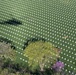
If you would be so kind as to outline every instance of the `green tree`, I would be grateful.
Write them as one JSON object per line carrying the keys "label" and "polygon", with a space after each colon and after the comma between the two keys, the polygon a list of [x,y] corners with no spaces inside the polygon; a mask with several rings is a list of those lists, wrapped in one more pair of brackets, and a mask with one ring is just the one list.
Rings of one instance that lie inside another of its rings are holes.
{"label": "green tree", "polygon": [[46,42],[39,40],[41,41],[31,42],[30,42],[28,46],[25,48],[24,53],[24,57],[25,55],[28,59],[28,66],[30,70],[34,72],[34,71],[38,70],[45,71],[43,70],[50,67],[51,69],[52,64],[54,64],[57,60],[57,59],[59,56],[59,49],[57,49],[54,45],[49,42],[44,41]]}
{"label": "green tree", "polygon": [[2,70],[0,75],[8,75],[8,69],[3,69],[5,70]]}
{"label": "green tree", "polygon": [[6,44],[5,42],[0,42],[0,57],[4,56],[4,57],[12,59],[10,60],[15,60],[16,58],[16,53],[14,49],[12,48],[11,47],[10,43]]}

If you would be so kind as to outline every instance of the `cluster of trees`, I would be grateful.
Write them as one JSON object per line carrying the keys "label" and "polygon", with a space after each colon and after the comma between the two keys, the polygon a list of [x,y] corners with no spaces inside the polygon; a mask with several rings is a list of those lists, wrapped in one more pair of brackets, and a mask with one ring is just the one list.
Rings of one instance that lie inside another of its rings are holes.
{"label": "cluster of trees", "polygon": [[28,58],[28,62],[26,63],[29,65],[25,66],[27,65],[22,62],[16,62],[15,57],[16,59],[16,54],[14,50],[15,50],[15,47],[9,43],[13,43],[12,42],[6,39],[2,38],[0,41],[1,41],[0,44],[0,75],[53,75],[53,74],[55,71],[51,69],[51,68],[55,62],[56,62],[58,57],[59,57],[60,52],[58,48],[57,48],[53,45],[51,43],[47,42],[43,39],[34,39],[34,38],[30,40],[27,41],[27,43],[25,43],[26,47],[24,47],[24,51],[23,52],[24,56]]}
{"label": "cluster of trees", "polygon": [[50,69],[46,69],[45,71],[41,71],[37,70],[34,72],[33,73],[30,69],[29,71],[29,67],[25,67],[25,64],[18,62],[20,63],[14,62],[16,61],[11,61],[11,59],[3,57],[0,57],[0,75],[70,75],[72,74],[65,73],[65,72],[61,74],[59,73],[54,73],[54,71]]}
{"label": "cluster of trees", "polygon": [[25,67],[26,64],[20,63],[21,62],[18,63],[14,61],[10,61],[12,60],[10,58],[0,57],[0,75],[48,75],[52,73],[50,70],[51,69],[46,69],[46,71],[44,72],[36,70],[37,71],[33,72],[28,68],[30,67]]}
{"label": "cluster of trees", "polygon": [[6,58],[3,56],[4,57],[0,57],[0,75],[27,75],[25,74],[30,75],[28,71],[27,73],[26,67],[23,67],[25,66],[21,64],[23,63],[18,63],[14,61],[13,62],[10,58]]}

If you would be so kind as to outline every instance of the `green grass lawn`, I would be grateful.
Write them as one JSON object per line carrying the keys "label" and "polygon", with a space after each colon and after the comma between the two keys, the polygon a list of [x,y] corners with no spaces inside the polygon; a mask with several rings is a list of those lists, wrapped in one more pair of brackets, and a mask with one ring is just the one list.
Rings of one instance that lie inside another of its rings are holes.
{"label": "green grass lawn", "polygon": [[[43,38],[48,41],[52,43],[57,46],[57,47],[61,49],[61,55],[60,59],[65,63],[65,70],[68,72],[76,72],[76,46],[75,48],[76,42],[76,0],[45,0],[26,0],[20,1],[22,0],[17,1],[13,0],[14,1],[5,1],[0,0],[0,22],[2,21],[6,21],[13,18],[20,20],[22,23],[21,25],[17,26],[2,24],[0,24],[0,37],[9,39],[10,40],[14,43],[16,47],[17,57],[17,61],[21,62],[19,61],[27,62],[25,58],[23,55],[23,48],[25,41],[26,43],[28,39],[37,37],[39,38]],[[23,60],[24,58],[25,60]]]}

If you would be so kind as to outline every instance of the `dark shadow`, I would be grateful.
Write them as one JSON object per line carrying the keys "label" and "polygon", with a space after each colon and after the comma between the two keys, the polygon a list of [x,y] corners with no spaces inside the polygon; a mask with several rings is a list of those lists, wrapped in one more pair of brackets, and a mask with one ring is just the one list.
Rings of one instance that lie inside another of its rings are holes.
{"label": "dark shadow", "polygon": [[42,38],[31,38],[26,41],[28,42],[24,42],[24,44],[23,49],[24,49],[28,46],[30,42],[34,42],[42,40],[44,43],[46,40]]}
{"label": "dark shadow", "polygon": [[8,43],[12,43],[12,41],[8,40],[9,39],[3,38],[1,36],[0,41],[1,42],[5,42],[7,44]]}
{"label": "dark shadow", "polygon": [[1,42],[5,42],[7,45],[8,43],[12,45],[9,45],[12,47],[10,48],[16,49],[16,48],[13,43],[13,42],[5,38],[2,38],[1,36],[0,41]]}
{"label": "dark shadow", "polygon": [[0,24],[7,25],[12,25],[17,26],[22,24],[22,22],[18,20],[13,18],[13,19],[5,21],[0,22]]}

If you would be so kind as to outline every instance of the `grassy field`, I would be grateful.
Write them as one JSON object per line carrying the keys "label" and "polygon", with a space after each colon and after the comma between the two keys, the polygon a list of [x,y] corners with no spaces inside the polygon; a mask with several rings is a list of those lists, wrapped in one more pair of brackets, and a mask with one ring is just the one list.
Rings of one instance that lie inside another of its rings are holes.
{"label": "grassy field", "polygon": [[[61,49],[61,62],[62,60],[65,64],[65,71],[69,72],[76,72],[76,41],[76,0],[45,0],[21,0],[14,1],[16,0],[8,1],[0,0],[0,23],[3,22],[8,21],[10,19],[14,18],[22,22],[23,23],[16,26],[15,26],[12,24],[0,24],[0,37],[4,38],[8,38],[6,39],[13,41],[16,47],[17,57],[17,59],[20,63],[20,61],[27,62],[25,58],[23,55],[23,47],[25,42],[31,38],[43,38],[48,41],[52,43],[57,46],[57,47]],[[24,58],[25,60],[23,60]]]}

